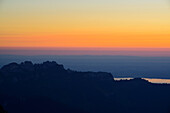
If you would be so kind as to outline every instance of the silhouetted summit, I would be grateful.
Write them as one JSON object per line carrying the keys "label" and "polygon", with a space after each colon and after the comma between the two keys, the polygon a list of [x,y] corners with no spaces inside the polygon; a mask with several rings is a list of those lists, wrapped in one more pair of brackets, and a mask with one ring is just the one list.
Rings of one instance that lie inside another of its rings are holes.
{"label": "silhouetted summit", "polygon": [[50,61],[44,62],[41,64],[34,64],[30,61],[24,61],[26,62],[22,62],[21,64],[13,63],[11,63],[2,67],[1,70],[2,73],[6,74],[15,73],[29,72],[44,71],[63,71],[65,70],[63,66],[64,65],[60,65],[53,61],[54,62],[48,62]]}
{"label": "silhouetted summit", "polygon": [[42,64],[34,64],[30,61],[26,61],[19,64],[15,63],[11,63],[2,67],[0,70],[1,76],[3,76],[5,80],[5,78],[11,79],[13,81],[33,79],[42,78],[51,78],[49,77],[69,79],[71,76],[71,78],[75,78],[75,76],[77,80],[79,78],[90,79],[98,79],[102,80],[107,79],[113,80],[113,78],[111,74],[110,73],[102,72],[80,72],[69,70],[71,69],[66,70],[63,65],[59,64],[54,61],[50,62],[50,61],[43,62]]}
{"label": "silhouetted summit", "polygon": [[84,72],[74,71],[69,69],[65,69],[64,66],[53,61],[52,62],[48,61],[40,64],[34,64],[29,61],[25,61],[20,64],[16,63],[11,63],[2,67],[0,70],[0,103],[8,113],[45,113],[49,112],[54,113],[169,113],[170,109],[170,85],[166,84],[153,84],[145,80],[140,78],[136,78],[131,80],[114,81],[112,74],[105,72]]}

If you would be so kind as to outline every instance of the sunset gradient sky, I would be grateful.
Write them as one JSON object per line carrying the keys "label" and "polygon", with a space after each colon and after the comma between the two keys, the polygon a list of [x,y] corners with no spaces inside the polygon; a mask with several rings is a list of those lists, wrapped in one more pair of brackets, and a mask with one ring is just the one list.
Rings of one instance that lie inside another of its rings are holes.
{"label": "sunset gradient sky", "polygon": [[170,0],[0,0],[0,47],[86,47],[115,48],[170,48]]}

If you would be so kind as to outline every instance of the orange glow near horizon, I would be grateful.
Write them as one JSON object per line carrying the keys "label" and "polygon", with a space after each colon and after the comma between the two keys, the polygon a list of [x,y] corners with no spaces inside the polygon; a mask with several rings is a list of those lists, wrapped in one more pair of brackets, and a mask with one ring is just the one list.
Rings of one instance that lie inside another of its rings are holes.
{"label": "orange glow near horizon", "polygon": [[78,34],[62,35],[63,34],[59,35],[50,35],[46,36],[44,35],[40,36],[36,35],[30,35],[24,36],[26,35],[12,36],[2,36],[6,38],[4,38],[0,39],[1,44],[0,47],[78,47],[76,48],[83,47],[91,47],[116,48],[142,48],[170,48],[170,36],[169,34],[165,35],[148,35],[144,34],[140,35],[126,35],[128,34],[123,35],[119,34],[114,35],[110,34],[112,35],[105,34],[107,35],[99,34],[95,34],[89,35],[85,34],[85,35],[80,34],[76,35]]}
{"label": "orange glow near horizon", "polygon": [[66,0],[62,1],[34,0],[25,1],[19,0],[3,0],[0,5],[0,47],[68,47],[75,47],[79,48],[84,47],[89,48],[93,47],[106,48],[170,48],[170,8],[166,0],[158,0],[156,1],[152,0],[148,1],[146,0],[142,1],[126,0],[113,1],[107,0],[90,0],[82,1],[72,0],[74,1]]}

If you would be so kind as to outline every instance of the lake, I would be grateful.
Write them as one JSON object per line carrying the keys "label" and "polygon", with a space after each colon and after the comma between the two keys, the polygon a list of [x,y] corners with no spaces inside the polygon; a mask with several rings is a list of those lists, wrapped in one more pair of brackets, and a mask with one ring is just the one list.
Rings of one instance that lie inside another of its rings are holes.
{"label": "lake", "polygon": [[[170,79],[163,79],[149,78],[141,78],[147,80],[152,83],[158,83],[165,84],[163,83],[170,84]],[[114,78],[114,80],[129,80],[134,78]]]}

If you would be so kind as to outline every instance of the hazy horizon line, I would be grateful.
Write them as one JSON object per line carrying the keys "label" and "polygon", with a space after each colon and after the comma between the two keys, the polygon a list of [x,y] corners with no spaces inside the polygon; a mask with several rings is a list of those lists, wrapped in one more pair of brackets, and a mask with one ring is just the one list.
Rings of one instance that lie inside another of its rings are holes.
{"label": "hazy horizon line", "polygon": [[92,48],[77,48],[57,47],[47,47],[49,48],[43,47],[35,47],[37,48],[31,47],[13,47],[15,48],[9,47],[0,47],[0,55],[8,54],[13,55],[104,55],[121,56],[161,56],[159,57],[163,56],[170,57],[170,48],[104,48],[100,47]]}

